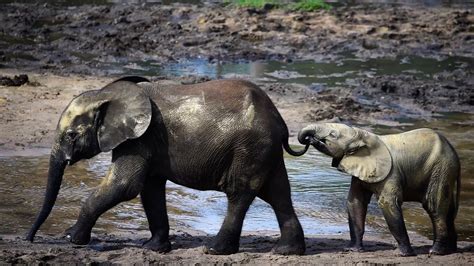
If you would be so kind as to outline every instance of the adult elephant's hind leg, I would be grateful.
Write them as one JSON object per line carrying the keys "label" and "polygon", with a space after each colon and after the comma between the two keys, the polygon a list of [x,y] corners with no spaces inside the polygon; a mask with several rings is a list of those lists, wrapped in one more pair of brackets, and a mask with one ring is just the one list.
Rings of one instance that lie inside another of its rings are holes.
{"label": "adult elephant's hind leg", "polygon": [[292,204],[290,186],[285,166],[282,158],[280,164],[272,174],[273,175],[268,177],[261,190],[259,197],[271,205],[276,215],[279,225],[281,233],[281,237],[277,244],[273,249],[273,252],[278,254],[287,255],[293,254],[298,255],[304,254],[305,250],[304,234],[299,221],[296,215]]}
{"label": "adult elephant's hind leg", "polygon": [[149,240],[144,243],[143,247],[151,250],[165,253],[171,251],[171,244],[169,240],[169,225],[166,206],[166,201],[165,190],[166,180],[162,178],[149,176],[145,182],[144,188],[141,193],[141,199],[147,218],[152,236]]}
{"label": "adult elephant's hind leg", "polygon": [[239,241],[245,215],[250,205],[253,201],[256,195],[253,191],[243,191],[231,194],[227,193],[228,204],[226,216],[212,246],[207,249],[206,253],[216,255],[226,255],[238,252],[239,248]]}

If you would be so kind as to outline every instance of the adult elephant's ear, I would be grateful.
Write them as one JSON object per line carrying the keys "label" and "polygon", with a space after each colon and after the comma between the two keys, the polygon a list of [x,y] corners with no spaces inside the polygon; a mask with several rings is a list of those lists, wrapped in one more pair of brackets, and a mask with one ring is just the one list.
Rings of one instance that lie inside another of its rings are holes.
{"label": "adult elephant's ear", "polygon": [[102,152],[110,151],[128,139],[134,139],[143,135],[150,124],[152,115],[150,98],[143,93],[142,89],[134,83],[127,81],[115,81],[102,89],[98,92],[98,96],[102,99],[103,104],[99,109],[97,116],[97,131],[99,146]]}
{"label": "adult elephant's ear", "polygon": [[390,172],[392,167],[392,157],[385,143],[376,135],[361,129],[354,128],[360,138],[359,144],[346,153],[338,165],[338,169],[354,176],[365,182],[372,183],[380,182],[386,178]]}

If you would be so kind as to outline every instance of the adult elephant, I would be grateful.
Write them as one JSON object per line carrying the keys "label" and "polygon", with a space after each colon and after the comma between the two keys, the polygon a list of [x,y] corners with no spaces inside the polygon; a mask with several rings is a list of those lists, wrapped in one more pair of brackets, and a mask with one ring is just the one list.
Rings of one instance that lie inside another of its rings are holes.
{"label": "adult elephant", "polygon": [[304,235],[292,205],[289,182],[283,158],[283,146],[287,152],[295,156],[302,155],[307,149],[295,153],[289,146],[287,127],[276,108],[266,94],[254,84],[239,80],[212,81],[193,85],[167,86],[157,86],[140,77],[126,77],[110,84],[99,90],[88,91],[74,98],[61,115],[51,153],[47,187],[43,206],[26,239],[32,241],[38,229],[49,215],[57,197],[66,164],[71,165],[84,158],[90,158],[102,152],[112,151],[112,164],[106,177],[83,205],[76,224],[66,231],[68,239],[75,244],[87,244],[90,240],[91,231],[99,216],[117,204],[134,198],[140,194],[152,236],[143,246],[156,251],[168,252],[171,248],[165,198],[165,184],[167,180],[198,190],[217,190],[226,193],[228,201],[227,214],[213,244],[206,251],[212,254],[229,254],[238,252],[241,229],[246,212],[256,196],[269,203],[275,211],[281,231],[281,238],[272,251],[279,254],[303,254],[305,250]]}

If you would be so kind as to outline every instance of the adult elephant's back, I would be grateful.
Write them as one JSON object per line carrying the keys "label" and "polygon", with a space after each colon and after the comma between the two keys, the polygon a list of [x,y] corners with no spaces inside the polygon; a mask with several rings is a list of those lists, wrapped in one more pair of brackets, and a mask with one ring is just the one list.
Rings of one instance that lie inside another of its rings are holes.
{"label": "adult elephant's back", "polygon": [[275,106],[265,92],[251,82],[239,80],[216,80],[192,85],[164,86],[146,84],[142,85],[149,96],[156,105],[162,117],[167,133],[169,161],[167,175],[169,179],[177,183],[199,189],[214,189],[221,190],[229,171],[237,165],[251,168],[280,161],[282,156],[282,144],[288,148],[288,129]]}

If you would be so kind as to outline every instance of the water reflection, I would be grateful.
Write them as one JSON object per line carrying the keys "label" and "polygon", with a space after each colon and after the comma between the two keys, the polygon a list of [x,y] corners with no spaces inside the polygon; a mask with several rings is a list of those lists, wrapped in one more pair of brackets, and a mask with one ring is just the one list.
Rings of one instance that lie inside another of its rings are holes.
{"label": "water reflection", "polygon": [[[311,149],[304,157],[293,157],[288,155],[285,159],[292,188],[293,202],[306,234],[348,234],[348,229],[345,211],[345,204],[350,178],[330,167],[330,159]],[[0,157],[0,215],[2,219],[0,226],[0,234],[23,234],[29,229],[42,202],[48,163],[48,155],[32,157]],[[460,114],[450,114],[428,122],[413,121],[400,127],[374,127],[374,131],[380,133],[394,133],[419,127],[430,127],[438,130],[448,137],[459,153],[462,164],[462,183],[461,204],[456,222],[460,240],[473,240],[474,226],[471,221],[474,216],[474,146],[472,139],[474,135],[474,115]],[[82,202],[105,174],[110,163],[110,154],[102,154],[94,159],[80,162],[66,170],[65,176],[57,203],[41,232],[53,234],[61,233],[75,222]],[[208,191],[203,192],[168,183],[167,188],[167,200],[171,226],[182,225],[214,234],[219,230],[226,211],[226,200],[223,193]],[[93,232],[111,232],[118,229],[129,230],[148,230],[147,222],[139,198],[122,204],[101,216]],[[257,198],[252,205],[245,219],[244,230],[252,231],[265,230],[278,231],[278,225],[273,210],[265,203]],[[408,229],[416,231],[431,238],[431,224],[427,215],[418,203],[406,203],[403,207]],[[369,209],[367,230],[378,233],[389,233],[376,203],[372,200]]]}

